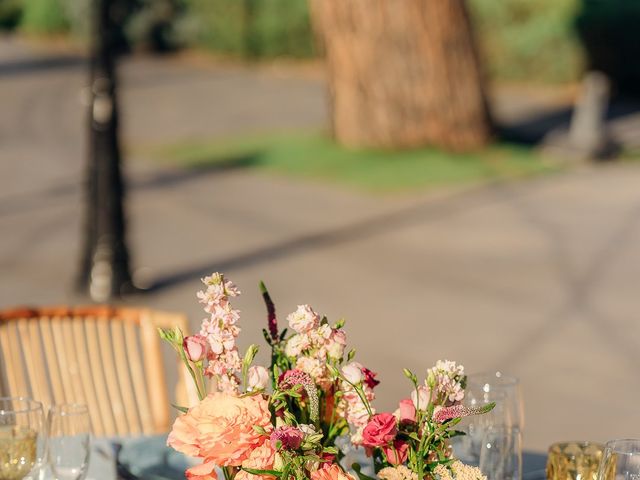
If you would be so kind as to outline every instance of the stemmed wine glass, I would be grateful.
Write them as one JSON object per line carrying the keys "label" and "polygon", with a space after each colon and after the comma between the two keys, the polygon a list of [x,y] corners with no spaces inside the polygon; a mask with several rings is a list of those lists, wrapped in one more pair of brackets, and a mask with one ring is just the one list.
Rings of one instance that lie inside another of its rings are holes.
{"label": "stemmed wine glass", "polygon": [[636,439],[621,439],[607,442],[605,448],[598,472],[598,480],[635,480],[640,479],[640,440]]}
{"label": "stemmed wine glass", "polygon": [[40,472],[45,454],[47,438],[42,403],[23,397],[0,397],[0,480],[20,480],[37,477]]}
{"label": "stemmed wine glass", "polygon": [[87,473],[90,453],[90,420],[87,406],[79,404],[64,404],[51,407],[48,418],[49,434],[49,463],[54,477],[58,480],[84,480]]}

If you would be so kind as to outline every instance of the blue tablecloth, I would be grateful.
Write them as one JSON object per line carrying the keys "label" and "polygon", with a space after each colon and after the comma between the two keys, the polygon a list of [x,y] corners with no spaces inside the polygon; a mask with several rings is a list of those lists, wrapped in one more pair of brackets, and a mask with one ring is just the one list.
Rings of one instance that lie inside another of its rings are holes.
{"label": "blue tablecloth", "polygon": [[[104,438],[94,439],[87,480],[114,480],[118,478],[116,462],[117,451],[121,447],[125,449],[121,457],[125,464],[130,461],[132,456],[137,456],[135,474],[146,479],[153,480],[161,477],[179,480],[184,480],[183,472],[185,467],[191,460],[183,457],[166,446],[166,435],[152,437],[136,438]],[[546,454],[527,451],[523,453],[523,480],[545,480],[545,474]],[[161,458],[159,466],[157,460]],[[45,479],[51,476],[45,475]]]}

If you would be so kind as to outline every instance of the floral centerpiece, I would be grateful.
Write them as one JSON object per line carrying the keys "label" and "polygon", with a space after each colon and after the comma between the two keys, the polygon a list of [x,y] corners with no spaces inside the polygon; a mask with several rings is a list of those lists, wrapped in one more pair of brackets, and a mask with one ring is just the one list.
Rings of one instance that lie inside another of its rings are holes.
{"label": "floral centerpiece", "polygon": [[[184,472],[187,478],[197,480],[217,479],[217,469],[222,471],[226,480],[356,480],[340,464],[343,454],[335,445],[338,438],[348,436],[353,445],[363,448],[372,461],[379,478],[389,480],[474,480],[484,478],[478,469],[463,464],[452,457],[449,439],[462,433],[453,429],[463,416],[488,412],[493,404],[477,410],[463,406],[465,378],[463,367],[453,362],[440,361],[428,371],[422,385],[411,371],[403,371],[413,386],[410,396],[400,401],[394,413],[377,413],[372,404],[378,382],[375,373],[354,360],[355,350],[348,351],[343,319],[332,324],[306,304],[287,316],[288,327],[280,331],[274,305],[264,284],[259,285],[267,308],[268,328],[262,332],[272,352],[269,368],[253,364],[258,348],[252,344],[242,357],[237,347],[239,311],[233,308],[230,300],[240,294],[238,288],[221,274],[215,273],[202,280],[206,287],[196,295],[207,313],[198,334],[185,337],[179,329],[160,331],[161,336],[175,348],[193,378],[201,401],[190,408],[177,407],[183,414],[176,419],[167,444],[184,454],[202,459],[202,463]],[[357,463],[350,470],[362,480],[369,480]]]}

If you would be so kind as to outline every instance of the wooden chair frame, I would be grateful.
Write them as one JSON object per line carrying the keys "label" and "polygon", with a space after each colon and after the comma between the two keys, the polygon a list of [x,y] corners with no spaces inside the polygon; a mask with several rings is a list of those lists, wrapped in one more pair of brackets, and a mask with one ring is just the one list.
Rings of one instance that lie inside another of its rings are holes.
{"label": "wooden chair frame", "polygon": [[[88,404],[93,433],[98,436],[121,436],[162,433],[168,430],[171,416],[161,342],[157,329],[179,327],[187,335],[188,323],[185,315],[140,308],[122,308],[106,306],[75,307],[16,308],[0,312],[0,377],[0,393],[5,383],[5,395],[30,397],[42,401],[45,407],[55,403],[83,403]],[[197,395],[185,367],[179,363],[176,390],[176,403],[183,405],[192,405]]]}

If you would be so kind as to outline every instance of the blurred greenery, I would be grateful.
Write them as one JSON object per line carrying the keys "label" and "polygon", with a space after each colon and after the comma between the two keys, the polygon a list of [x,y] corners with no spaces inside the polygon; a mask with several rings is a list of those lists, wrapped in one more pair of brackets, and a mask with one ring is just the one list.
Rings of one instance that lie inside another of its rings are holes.
{"label": "blurred greenery", "polygon": [[20,21],[20,25],[23,30],[31,33],[48,34],[67,31],[69,28],[69,19],[66,13],[62,0],[23,0],[23,10]]}
{"label": "blurred greenery", "polygon": [[[468,0],[488,75],[496,79],[544,82],[562,82],[577,80],[586,64],[605,71],[620,81],[623,87],[640,87],[640,35],[637,26],[640,21],[640,0]],[[126,20],[123,25],[129,44],[157,50],[167,50],[180,47],[199,47],[247,58],[270,58],[285,56],[301,58],[312,57],[316,54],[306,0],[112,0],[124,6]],[[90,0],[0,0],[0,28],[21,28],[26,31],[37,33],[71,32],[80,36],[86,35]],[[587,59],[584,54],[581,42],[586,46]]]}
{"label": "blurred greenery", "polygon": [[150,149],[142,153],[164,163],[184,167],[197,168],[216,167],[242,167],[343,184],[374,192],[395,192],[451,185],[456,185],[516,178],[553,171],[559,168],[546,162],[530,148],[511,144],[497,144],[477,153],[453,154],[431,148],[409,151],[355,150],[339,146],[321,134],[292,133],[242,137],[229,140],[194,141]]}
{"label": "blurred greenery", "polygon": [[[205,48],[220,52],[252,58],[269,58],[284,56],[303,58],[316,55],[306,0],[119,0],[128,2],[132,13],[125,27],[130,43],[164,49],[181,46]],[[578,0],[469,0],[470,6],[489,74],[495,78],[515,80],[564,81],[577,78],[582,62],[574,26]],[[70,30],[76,34],[86,33],[89,0],[0,0],[0,25],[7,27],[16,24],[16,5],[22,4],[22,27],[31,31],[49,32]]]}

